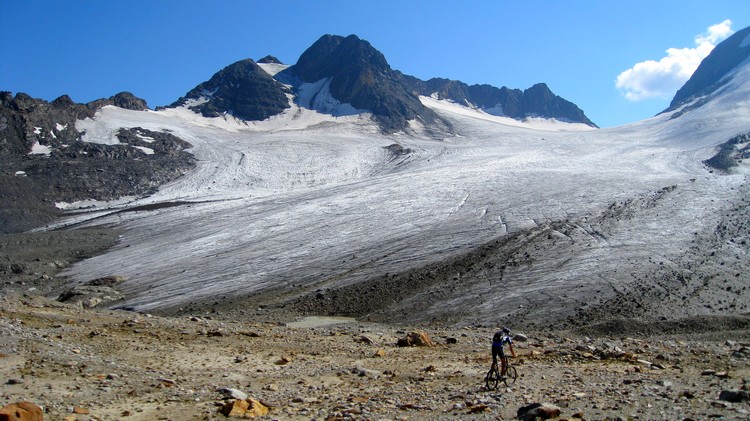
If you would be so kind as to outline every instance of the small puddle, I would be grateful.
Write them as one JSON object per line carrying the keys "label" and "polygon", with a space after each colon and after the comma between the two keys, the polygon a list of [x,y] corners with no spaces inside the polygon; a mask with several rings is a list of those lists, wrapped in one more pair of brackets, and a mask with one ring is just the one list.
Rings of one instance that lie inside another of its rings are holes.
{"label": "small puddle", "polygon": [[296,328],[311,328],[320,327],[339,324],[352,323],[356,321],[356,319],[348,317],[338,317],[316,316],[312,316],[310,317],[306,317],[298,321],[285,324],[289,327]]}

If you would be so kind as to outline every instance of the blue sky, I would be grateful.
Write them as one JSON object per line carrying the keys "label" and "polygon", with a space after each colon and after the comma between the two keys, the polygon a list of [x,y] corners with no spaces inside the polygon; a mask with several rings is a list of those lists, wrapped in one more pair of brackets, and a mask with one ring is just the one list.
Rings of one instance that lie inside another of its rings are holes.
{"label": "blue sky", "polygon": [[547,83],[553,92],[579,105],[596,124],[606,128],[650,117],[667,107],[675,88],[675,69],[690,67],[682,63],[707,46],[696,41],[717,42],[729,31],[736,31],[750,25],[750,0],[694,0],[466,1],[354,1],[332,0],[304,1],[181,1],[0,0],[3,58],[0,62],[0,90],[26,93],[49,101],[65,93],[78,102],[86,102],[127,90],[147,100],[151,107],[169,104],[225,66],[244,58],[258,59],[270,53],[289,65],[322,34],[358,35],[382,52],[393,68],[422,79],[437,77],[523,89],[541,81]]}

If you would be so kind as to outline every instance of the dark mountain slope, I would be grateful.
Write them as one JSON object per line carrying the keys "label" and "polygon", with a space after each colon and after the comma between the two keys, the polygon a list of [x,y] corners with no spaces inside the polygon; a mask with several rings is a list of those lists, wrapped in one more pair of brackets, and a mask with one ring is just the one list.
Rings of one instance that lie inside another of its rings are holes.
{"label": "dark mountain slope", "polygon": [[[750,56],[750,26],[737,32],[716,46],[713,50],[702,62],[687,82],[678,90],[669,106],[664,112],[670,112],[689,102],[701,97],[710,97],[710,95],[730,80],[725,77]],[[706,101],[698,101],[692,108],[701,106]]]}

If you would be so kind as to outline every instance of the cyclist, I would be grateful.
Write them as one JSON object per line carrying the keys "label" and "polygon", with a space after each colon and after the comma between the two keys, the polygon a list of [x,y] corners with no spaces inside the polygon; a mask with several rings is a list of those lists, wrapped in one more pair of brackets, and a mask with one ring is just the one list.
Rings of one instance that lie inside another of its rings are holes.
{"label": "cyclist", "polygon": [[507,358],[504,352],[504,345],[507,344],[512,355],[515,359],[516,355],[512,344],[512,340],[510,336],[510,331],[506,326],[500,331],[496,332],[493,337],[492,351],[493,365],[497,365],[497,357],[500,356],[501,366],[501,376],[505,376],[507,372]]}

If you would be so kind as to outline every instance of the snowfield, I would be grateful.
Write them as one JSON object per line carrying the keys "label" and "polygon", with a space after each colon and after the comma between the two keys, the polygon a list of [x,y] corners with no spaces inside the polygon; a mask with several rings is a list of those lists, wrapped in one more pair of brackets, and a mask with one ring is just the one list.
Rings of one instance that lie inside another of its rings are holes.
{"label": "snowfield", "polygon": [[[206,119],[184,108],[139,112],[105,106],[93,120],[78,121],[77,128],[86,131],[85,141],[112,143],[117,129],[135,127],[172,133],[192,144],[198,168],[152,196],[117,204],[98,203],[94,208],[61,221],[60,225],[90,226],[110,223],[125,229],[120,243],[105,254],[80,262],[64,273],[79,282],[113,274],[129,278],[120,288],[128,298],[120,305],[142,311],[181,307],[197,301],[220,301],[280,290],[302,294],[339,288],[378,277],[448,260],[495,240],[513,238],[521,256],[503,268],[474,269],[470,278],[459,272],[452,278],[457,288],[431,295],[429,288],[392,305],[391,321],[449,318],[458,321],[501,321],[511,317],[539,320],[567,313],[591,301],[617,295],[631,286],[648,270],[680,261],[698,233],[712,232],[725,211],[745,193],[746,175],[712,173],[700,162],[714,155],[716,146],[750,129],[750,70],[746,65],[716,99],[672,121],[667,114],[617,128],[591,130],[589,126],[537,119],[521,122],[425,97],[421,101],[451,121],[460,135],[436,139],[417,132],[385,136],[366,117],[325,95],[327,81],[307,85],[308,105],[315,103],[338,117],[296,106],[264,122],[246,123],[230,117]],[[262,303],[252,300],[246,305],[253,310]],[[165,204],[142,211],[139,205]]]}

